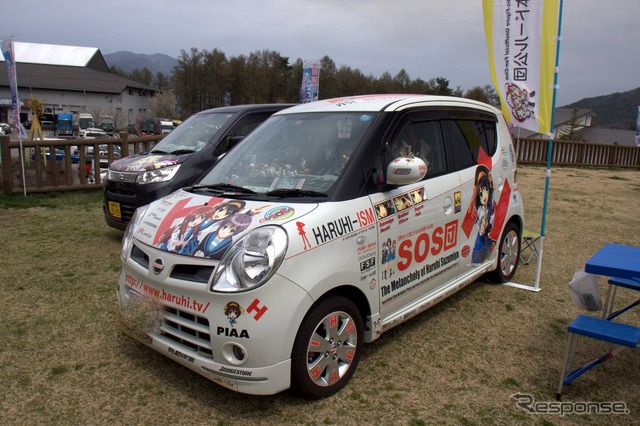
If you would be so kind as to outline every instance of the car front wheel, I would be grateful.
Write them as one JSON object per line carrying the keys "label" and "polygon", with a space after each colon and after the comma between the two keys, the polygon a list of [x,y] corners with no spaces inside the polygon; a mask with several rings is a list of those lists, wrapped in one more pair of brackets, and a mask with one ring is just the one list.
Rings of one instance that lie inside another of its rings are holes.
{"label": "car front wheel", "polygon": [[498,262],[496,270],[492,274],[494,279],[502,283],[510,281],[516,273],[520,252],[520,229],[513,223],[508,223],[504,230],[502,238],[500,242],[498,257],[497,262]]}
{"label": "car front wheel", "polygon": [[296,338],[292,354],[292,385],[293,389],[306,397],[317,399],[327,397],[334,394],[347,384],[357,367],[361,354],[363,342],[363,324],[360,312],[351,301],[343,297],[336,297],[326,299],[311,309],[303,321]]}

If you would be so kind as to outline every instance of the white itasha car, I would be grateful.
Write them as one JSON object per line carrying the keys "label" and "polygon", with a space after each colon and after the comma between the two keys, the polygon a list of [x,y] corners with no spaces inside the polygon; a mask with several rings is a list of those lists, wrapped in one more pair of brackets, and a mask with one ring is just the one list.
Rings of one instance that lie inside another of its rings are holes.
{"label": "white itasha car", "polygon": [[130,336],[220,385],[248,394],[272,394],[293,387],[298,394],[313,398],[328,397],[344,387],[356,370],[364,343],[375,341],[382,333],[425,310],[491,271],[497,282],[509,281],[516,271],[524,220],[523,204],[516,180],[516,160],[512,140],[500,110],[468,99],[415,95],[371,95],[325,100],[293,107],[277,113],[228,153],[198,183],[138,209],[123,237],[122,264],[117,293],[121,324]]}

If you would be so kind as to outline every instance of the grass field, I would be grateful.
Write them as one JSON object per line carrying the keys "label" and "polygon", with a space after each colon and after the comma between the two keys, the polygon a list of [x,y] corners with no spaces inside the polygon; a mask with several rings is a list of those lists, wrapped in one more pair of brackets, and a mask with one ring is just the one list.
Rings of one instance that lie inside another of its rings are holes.
{"label": "grass field", "polygon": [[[624,401],[629,415],[532,415],[516,405],[513,394],[529,394],[538,402],[553,402],[566,341],[566,325],[581,311],[571,303],[566,284],[589,256],[608,241],[640,246],[640,171],[563,168],[554,168],[552,172],[540,293],[479,281],[422,315],[387,332],[378,341],[365,346],[361,363],[352,381],[339,394],[321,401],[307,401],[288,392],[268,397],[247,396],[228,391],[119,333],[115,321],[115,289],[118,272],[121,233],[108,227],[102,216],[100,191],[77,193],[0,197],[0,299],[4,307],[0,335],[0,425],[71,424],[182,424],[205,425],[272,424],[336,425],[514,424],[537,425],[610,425],[640,423],[640,353],[629,350],[578,379],[564,391],[563,402]],[[525,203],[528,228],[539,229],[544,188],[544,167],[520,167],[519,180]],[[608,346],[593,341],[581,341],[576,361],[592,359]],[[534,284],[535,266],[520,266],[515,282]],[[640,325],[640,309],[625,315],[625,320]],[[621,291],[617,300],[633,300],[629,292]]]}

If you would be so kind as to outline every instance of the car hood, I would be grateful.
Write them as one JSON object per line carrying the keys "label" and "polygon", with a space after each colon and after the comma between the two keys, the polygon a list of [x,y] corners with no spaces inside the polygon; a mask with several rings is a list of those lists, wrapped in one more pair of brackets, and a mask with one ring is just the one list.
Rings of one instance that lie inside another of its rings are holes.
{"label": "car hood", "polygon": [[109,168],[114,171],[125,172],[132,172],[154,170],[174,165],[182,162],[180,157],[173,155],[157,155],[137,154],[120,159],[112,162]]}
{"label": "car hood", "polygon": [[260,226],[277,224],[281,225],[300,218],[316,208],[317,204],[288,203],[280,201],[272,202],[261,202],[205,196],[180,190],[151,204],[135,230],[134,237],[143,243],[166,251],[188,256],[216,259],[220,260],[231,244],[253,229]]}

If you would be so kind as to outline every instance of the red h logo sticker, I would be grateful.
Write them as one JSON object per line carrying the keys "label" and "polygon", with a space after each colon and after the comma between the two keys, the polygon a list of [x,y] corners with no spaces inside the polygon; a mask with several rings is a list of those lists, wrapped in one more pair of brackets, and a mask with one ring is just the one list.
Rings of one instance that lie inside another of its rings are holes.
{"label": "red h logo sticker", "polygon": [[251,312],[255,311],[254,318],[257,321],[261,318],[264,313],[268,310],[268,307],[264,306],[260,307],[259,305],[260,301],[256,298],[248,307],[246,310],[247,313],[251,313]]}

